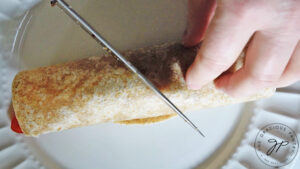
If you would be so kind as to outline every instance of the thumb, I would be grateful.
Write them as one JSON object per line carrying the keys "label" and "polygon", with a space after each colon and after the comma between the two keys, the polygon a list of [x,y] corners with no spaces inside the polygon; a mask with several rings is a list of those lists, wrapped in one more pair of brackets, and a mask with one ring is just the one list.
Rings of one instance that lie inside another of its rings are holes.
{"label": "thumb", "polygon": [[187,26],[182,39],[182,44],[187,47],[191,47],[197,45],[203,38],[207,27],[214,13],[216,6],[216,0],[188,0],[188,11],[187,22]]}

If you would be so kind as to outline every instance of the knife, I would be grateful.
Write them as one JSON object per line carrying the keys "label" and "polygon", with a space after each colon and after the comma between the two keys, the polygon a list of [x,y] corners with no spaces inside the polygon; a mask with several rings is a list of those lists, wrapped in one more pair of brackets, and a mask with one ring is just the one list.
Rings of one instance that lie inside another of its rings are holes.
{"label": "knife", "polygon": [[125,64],[127,68],[128,68],[134,73],[161,99],[175,112],[187,123],[193,128],[200,134],[204,137],[205,137],[203,133],[196,126],[167,98],[154,84],[150,81],[134,66],[123,56],[114,48],[90,25],[74,10],[73,10],[69,4],[68,4],[63,0],[50,0],[51,6],[55,6],[56,5],[60,8],[72,19],[78,24],[94,39],[99,43],[106,52],[113,53],[117,58],[119,60]]}

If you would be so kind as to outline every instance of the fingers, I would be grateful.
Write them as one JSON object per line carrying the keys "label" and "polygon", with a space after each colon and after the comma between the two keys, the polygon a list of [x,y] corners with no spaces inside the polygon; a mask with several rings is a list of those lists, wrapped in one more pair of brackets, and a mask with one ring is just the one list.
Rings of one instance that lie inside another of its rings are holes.
{"label": "fingers", "polygon": [[204,35],[206,29],[213,15],[216,5],[216,0],[189,0],[188,3],[188,14],[187,21],[188,19],[187,27],[184,33],[183,37],[182,42],[184,46],[191,47],[197,45],[202,39]]}
{"label": "fingers", "polygon": [[266,32],[257,32],[254,37],[252,42],[251,42],[246,54],[246,59],[245,66],[241,69],[235,73],[225,75],[219,78],[216,82],[216,86],[224,91],[230,95],[235,97],[239,97],[243,96],[250,95],[264,88],[268,87],[273,86],[279,81],[282,74],[297,43],[297,40],[292,38],[286,38],[292,36],[287,36],[264,31]]}
{"label": "fingers", "polygon": [[280,78],[279,82],[276,85],[276,87],[284,87],[292,84],[299,80],[300,80],[300,41],[298,41],[296,48],[295,48],[291,58],[283,74]]}
{"label": "fingers", "polygon": [[197,55],[193,63],[188,70],[186,76],[186,81],[188,88],[196,90],[200,88],[207,83],[213,80],[231,66],[237,58],[243,49],[247,42],[255,31],[254,27],[249,24],[249,21],[241,16],[233,12],[228,12],[227,9],[220,8],[218,7],[205,36],[205,38]]}

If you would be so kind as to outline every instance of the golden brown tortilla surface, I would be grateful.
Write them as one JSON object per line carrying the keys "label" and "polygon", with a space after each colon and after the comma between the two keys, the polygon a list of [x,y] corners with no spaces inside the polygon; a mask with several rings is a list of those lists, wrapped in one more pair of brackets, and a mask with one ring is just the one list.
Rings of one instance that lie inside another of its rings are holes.
{"label": "golden brown tortilla surface", "polygon": [[[14,110],[20,126],[25,135],[36,135],[78,127],[107,122],[138,123],[146,123],[166,119],[174,115],[174,112],[163,102],[134,74],[112,56],[108,54],[101,57],[92,57],[67,63],[38,68],[21,72],[16,75],[12,87],[12,99]],[[160,45],[123,52],[123,54],[177,106],[183,111],[212,107],[229,104],[252,100],[272,95],[275,89],[267,89],[252,96],[238,99],[232,98],[216,89],[213,83],[208,84],[201,89],[196,91],[187,90],[184,80],[184,74],[196,55],[197,47],[193,48],[185,48],[177,43],[168,43]],[[242,65],[242,56],[239,62],[230,70],[233,71]]]}

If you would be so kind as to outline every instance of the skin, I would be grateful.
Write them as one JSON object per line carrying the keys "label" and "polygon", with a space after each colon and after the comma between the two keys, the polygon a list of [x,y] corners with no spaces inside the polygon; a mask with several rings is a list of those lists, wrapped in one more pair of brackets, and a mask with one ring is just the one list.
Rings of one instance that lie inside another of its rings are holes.
{"label": "skin", "polygon": [[[267,87],[283,87],[300,80],[300,0],[195,0],[188,0],[188,24],[182,40],[183,45],[190,47],[195,45],[204,40],[193,63],[188,70],[186,76],[186,82],[189,89],[197,90],[209,82],[215,79],[215,84],[217,88],[234,97],[243,97],[254,93]],[[246,58],[244,67],[234,73],[228,74],[222,74],[233,64],[247,44],[249,45],[246,52]]]}

